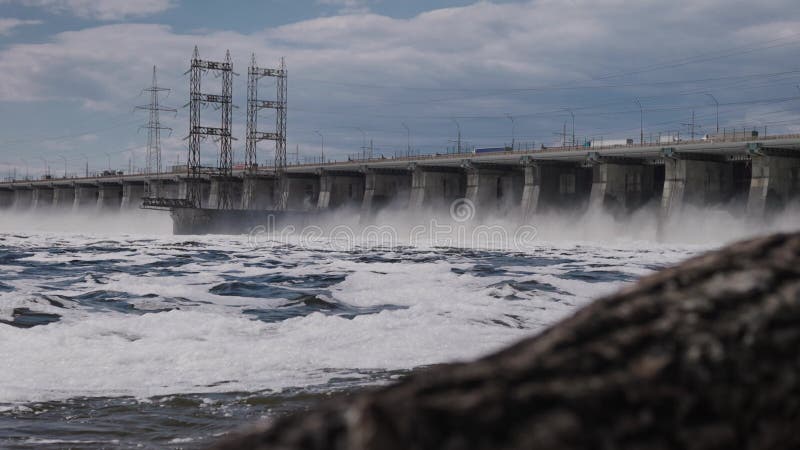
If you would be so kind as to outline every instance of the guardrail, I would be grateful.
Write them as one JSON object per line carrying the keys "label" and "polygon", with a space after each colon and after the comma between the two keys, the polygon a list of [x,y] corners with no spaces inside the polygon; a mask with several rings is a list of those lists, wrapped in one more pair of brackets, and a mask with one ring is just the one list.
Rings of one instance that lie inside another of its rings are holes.
{"label": "guardrail", "polygon": [[[492,156],[503,155],[510,156],[517,155],[521,156],[541,153],[578,151],[582,152],[628,148],[632,149],[641,148],[652,148],[671,147],[685,145],[731,143],[740,143],[795,139],[800,140],[800,134],[787,134],[785,135],[761,136],[735,136],[706,139],[682,140],[675,142],[647,142],[643,144],[594,146],[589,147],[583,146],[568,146],[521,150],[511,150],[504,152],[494,152],[477,155],[471,152],[426,154],[411,156],[396,156],[360,159],[353,159],[346,161],[332,161],[321,163],[313,163],[293,164],[288,167],[315,167],[349,165],[356,163],[370,163],[390,161],[406,161],[410,162],[424,160],[449,159],[456,158],[460,156],[473,158],[485,156]],[[273,166],[265,166],[264,169],[274,170]]]}
{"label": "guardrail", "polygon": [[[553,152],[582,152],[602,150],[669,147],[702,144],[740,143],[772,141],[796,139],[800,141],[800,134],[786,134],[767,136],[715,136],[709,139],[682,140],[675,142],[646,142],[642,144],[593,146],[572,146],[550,147],[535,149],[510,150],[505,152],[494,152],[477,155],[471,152],[453,153],[435,153],[410,156],[384,156],[361,159],[350,159],[346,161],[333,161],[291,164],[287,167],[298,168],[316,168],[331,167],[392,161],[409,162],[453,159],[460,157],[480,158],[490,156],[520,156]],[[6,186],[18,184],[58,184],[62,182],[92,182],[111,179],[136,179],[160,177],[174,177],[189,176],[188,169],[179,171],[129,174],[99,174],[95,176],[37,179],[17,179],[0,182],[0,186]],[[275,166],[266,165],[258,167],[255,173],[270,174],[275,172]],[[214,167],[201,167],[201,175],[213,175],[218,172]],[[245,173],[248,169],[238,169],[233,172],[239,174]]]}

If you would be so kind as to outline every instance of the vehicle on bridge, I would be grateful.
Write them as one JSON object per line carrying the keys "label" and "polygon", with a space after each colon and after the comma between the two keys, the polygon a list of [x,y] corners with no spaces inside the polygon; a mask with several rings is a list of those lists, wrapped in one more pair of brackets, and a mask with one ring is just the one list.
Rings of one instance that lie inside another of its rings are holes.
{"label": "vehicle on bridge", "polygon": [[511,151],[511,148],[505,147],[489,147],[487,148],[475,148],[473,152],[475,154],[481,154],[494,153]]}
{"label": "vehicle on bridge", "polygon": [[634,139],[629,138],[627,139],[596,139],[590,140],[584,143],[584,147],[594,148],[597,147],[611,147],[630,146],[634,145]]}

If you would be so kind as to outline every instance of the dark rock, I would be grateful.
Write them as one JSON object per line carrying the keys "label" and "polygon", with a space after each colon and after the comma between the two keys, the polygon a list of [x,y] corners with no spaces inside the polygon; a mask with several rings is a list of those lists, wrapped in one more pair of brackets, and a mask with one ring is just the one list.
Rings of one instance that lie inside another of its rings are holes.
{"label": "dark rock", "polygon": [[310,411],[278,419],[266,427],[228,437],[216,449],[348,449],[353,450],[446,449],[771,449],[800,448],[800,293],[800,235],[779,235],[741,243],[694,259],[641,280],[638,284],[594,303],[540,335],[473,363],[441,365],[412,375],[395,385],[325,402]]}

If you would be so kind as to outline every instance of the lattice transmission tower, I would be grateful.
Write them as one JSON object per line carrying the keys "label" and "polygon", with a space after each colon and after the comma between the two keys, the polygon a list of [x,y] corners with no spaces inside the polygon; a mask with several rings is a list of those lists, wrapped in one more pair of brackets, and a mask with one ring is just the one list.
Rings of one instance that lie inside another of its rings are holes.
{"label": "lattice transmission tower", "polygon": [[[231,209],[233,156],[232,149],[232,112],[233,104],[232,95],[233,85],[232,78],[234,74],[229,50],[223,62],[200,60],[198,48],[195,47],[191,62],[190,69],[186,73],[190,74],[190,99],[189,103],[190,115],[188,170],[187,202],[197,208],[201,207],[201,142],[209,136],[217,137],[219,144],[217,173],[219,186],[216,208],[221,209]],[[212,104],[221,111],[221,124],[220,128],[202,126],[200,114],[201,106]],[[204,73],[214,72],[220,75],[222,80],[221,94],[204,94],[201,90],[201,83]]]}
{"label": "lattice transmission tower", "polygon": [[[286,151],[287,95],[287,72],[284,58],[281,58],[281,63],[279,69],[261,68],[257,67],[254,53],[248,71],[247,127],[245,163],[248,171],[253,173],[257,171],[258,166],[257,143],[264,140],[270,140],[275,141],[275,154],[274,163],[276,186],[274,208],[280,210],[285,209],[286,203],[284,184],[287,160]],[[258,94],[258,81],[265,77],[276,77],[277,91],[276,100],[260,100]],[[263,109],[274,109],[276,113],[275,132],[264,132],[258,131],[258,112]]]}
{"label": "lattice transmission tower", "polygon": [[[148,174],[160,174],[162,170],[161,139],[161,132],[164,131],[172,132],[172,128],[168,127],[162,126],[160,122],[160,112],[167,112],[178,113],[175,108],[168,107],[160,105],[159,94],[163,92],[169,92],[171,89],[159,87],[157,81],[157,68],[153,65],[152,83],[151,87],[142,91],[150,94],[150,102],[148,105],[138,106],[134,109],[148,111],[149,115],[149,119],[147,124],[140,127],[148,130],[148,136],[146,162],[146,170]],[[158,189],[154,189],[150,182],[145,185],[145,197],[151,197],[158,194]]]}

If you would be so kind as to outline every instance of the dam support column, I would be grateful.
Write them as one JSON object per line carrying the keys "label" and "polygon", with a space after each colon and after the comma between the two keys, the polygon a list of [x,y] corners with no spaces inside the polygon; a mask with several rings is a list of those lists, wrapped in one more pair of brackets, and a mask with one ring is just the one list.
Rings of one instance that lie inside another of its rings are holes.
{"label": "dam support column", "polygon": [[665,177],[661,205],[661,217],[666,218],[676,216],[688,205],[699,207],[723,203],[729,200],[734,194],[734,164],[725,157],[715,157],[711,155],[677,154],[670,152],[665,152]]}
{"label": "dam support column", "polygon": [[399,208],[407,208],[411,187],[411,174],[406,170],[364,168],[364,192],[361,207],[360,222],[369,223],[380,210],[390,205],[394,205]]}
{"label": "dam support column", "polygon": [[28,210],[32,207],[33,195],[33,190],[30,188],[24,188],[14,187],[14,198],[13,209],[20,211]]}
{"label": "dam support column", "polygon": [[783,150],[757,149],[750,150],[752,158],[752,173],[747,206],[747,216],[759,218],[782,210],[794,198],[800,195],[800,152]]}
{"label": "dam support column", "polygon": [[275,185],[275,178],[270,176],[260,175],[246,175],[243,180],[242,185],[242,189],[241,208],[245,210],[266,210],[273,209]]}
{"label": "dam support column", "polygon": [[123,193],[122,184],[112,183],[102,183],[98,185],[97,210],[105,212],[115,212],[120,209],[122,200]]}
{"label": "dam support column", "polygon": [[96,208],[98,202],[99,192],[99,188],[95,185],[86,185],[76,184],[74,190],[74,199],[73,208],[75,210],[89,207]]}
{"label": "dam support column", "polygon": [[460,168],[440,167],[426,167],[413,164],[408,168],[412,173],[412,180],[409,204],[409,209],[419,211],[425,208],[448,208],[452,202],[466,195],[466,177]]}
{"label": "dam support column", "polygon": [[76,191],[76,187],[72,186],[55,186],[54,190],[53,207],[61,209],[72,209],[74,204]]}
{"label": "dam support column", "polygon": [[11,189],[0,189],[0,208],[5,209],[13,207],[14,201],[14,191]]}
{"label": "dam support column", "polygon": [[528,223],[536,212],[538,208],[539,199],[541,191],[541,166],[531,162],[529,158],[523,159],[524,182],[520,215],[523,223]]}
{"label": "dam support column", "polygon": [[606,211],[614,215],[628,214],[641,207],[653,198],[655,194],[655,166],[644,161],[626,158],[617,158],[601,157],[595,153],[590,155],[586,163],[592,167],[592,185],[589,202],[589,211]]}
{"label": "dam support column", "polygon": [[50,187],[33,187],[32,206],[33,210],[45,210],[51,208],[53,205],[54,189]]}
{"label": "dam support column", "polygon": [[142,201],[145,195],[145,182],[124,182],[122,186],[123,193],[122,191],[121,209],[137,209],[142,205]]}
{"label": "dam support column", "polygon": [[319,183],[320,187],[317,205],[317,209],[324,210],[359,205],[363,202],[365,191],[364,175],[357,172],[334,172],[324,170],[320,172],[320,179]]}
{"label": "dam support column", "polygon": [[592,187],[592,169],[577,163],[568,163],[552,161],[537,161],[533,163],[525,164],[526,176],[522,207],[524,216],[528,222],[535,214],[546,212],[551,210],[566,211],[574,210],[583,211],[588,203]]}
{"label": "dam support column", "polygon": [[477,217],[498,216],[505,216],[516,209],[521,200],[525,182],[524,173],[516,167],[487,164],[479,164],[466,160],[461,163],[466,172],[466,189],[465,198],[474,203]]}

